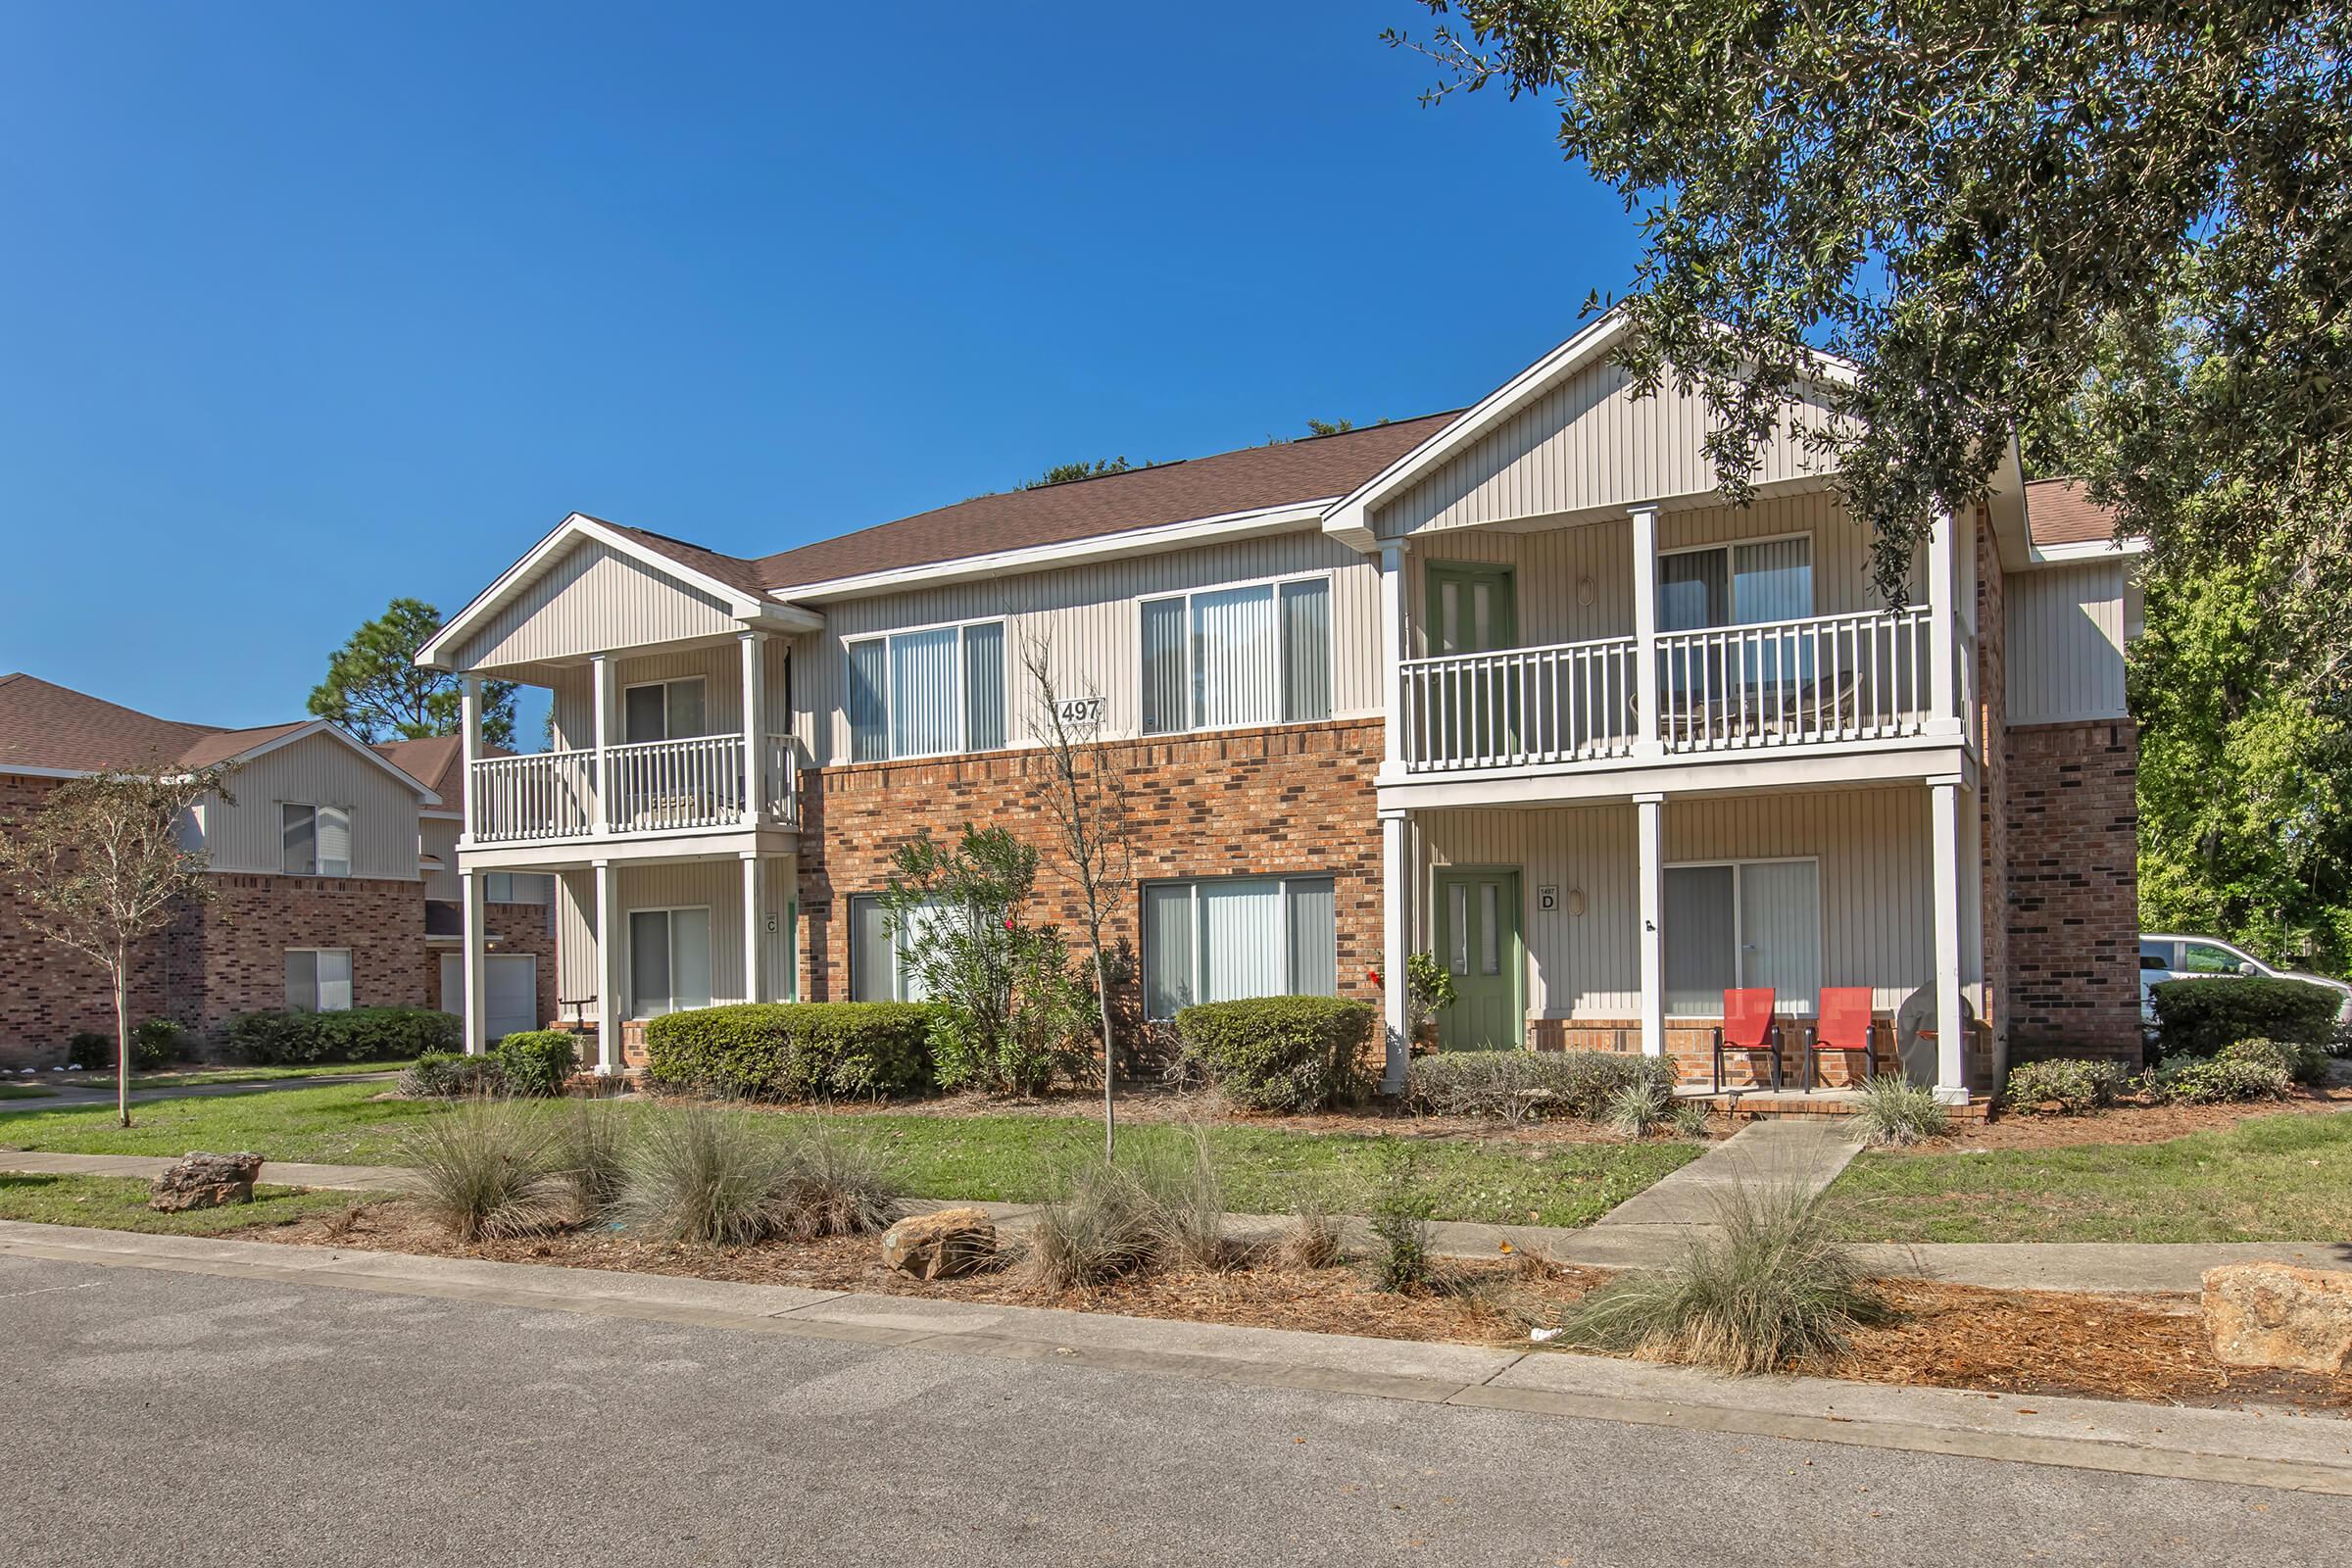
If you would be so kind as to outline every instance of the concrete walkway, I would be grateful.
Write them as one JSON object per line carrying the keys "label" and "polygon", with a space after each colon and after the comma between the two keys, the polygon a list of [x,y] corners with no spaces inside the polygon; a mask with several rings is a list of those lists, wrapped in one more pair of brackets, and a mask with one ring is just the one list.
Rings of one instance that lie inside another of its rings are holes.
{"label": "concrete walkway", "polygon": [[1789,1118],[1751,1122],[1731,1138],[1709,1146],[1699,1158],[1671,1173],[1606,1213],[1593,1228],[1670,1227],[1686,1235],[1692,1227],[1713,1227],[1723,1204],[1743,1193],[1760,1195],[1793,1189],[1809,1200],[1827,1188],[1861,1150],[1862,1142],[1842,1118]]}
{"label": "concrete walkway", "polygon": [[[1855,1250],[1872,1273],[1983,1287],[2127,1294],[2196,1294],[2204,1270],[2227,1263],[2272,1260],[2352,1272],[2352,1243],[2081,1244],[1858,1245]],[[1702,1224],[1659,1221],[1610,1223],[1639,1198],[1593,1225],[1583,1229],[1441,1221],[1430,1227],[1434,1252],[1455,1258],[1494,1258],[1506,1243],[1563,1264],[1618,1270],[1671,1266],[1708,1228]],[[408,1189],[414,1173],[401,1168],[272,1161],[263,1165],[263,1184],[333,1191],[395,1193]],[[172,1162],[167,1157],[0,1152],[0,1173],[76,1175],[152,1180]],[[916,1212],[955,1206],[981,1206],[1004,1228],[1017,1233],[1028,1226],[1037,1205],[989,1201],[914,1200],[906,1206]],[[1774,1139],[1751,1146],[1750,1155],[1718,1168],[1734,1174],[1709,1184],[1717,1191],[1743,1170],[1754,1171],[1802,1146]],[[1230,1214],[1227,1228],[1238,1240],[1278,1235],[1293,1222],[1288,1216]],[[1373,1242],[1366,1220],[1347,1217],[1343,1223],[1350,1249],[1361,1250]],[[1832,1152],[1821,1151],[1808,1170],[1824,1186],[1836,1173],[1820,1171]],[[1760,1123],[1717,1148],[1724,1151],[1753,1132],[1787,1123]],[[1679,1212],[1691,1198],[1677,1195],[1661,1212]],[[1684,1195],[1710,1190],[1693,1183]],[[1676,1176],[1699,1169],[1703,1158]]]}
{"label": "concrete walkway", "polygon": [[[1545,1350],[1405,1342],[908,1297],[871,1297],[808,1289],[234,1240],[144,1235],[63,1226],[0,1223],[0,1258],[22,1270],[10,1283],[26,1292],[69,1291],[115,1269],[235,1280],[311,1296],[406,1297],[529,1312],[534,1330],[553,1316],[605,1321],[577,1345],[628,1356],[630,1376],[646,1375],[620,1324],[834,1342],[882,1353],[902,1351],[1079,1369],[1098,1376],[1140,1375],[1543,1417],[1600,1420],[1691,1433],[1728,1434],[2352,1496],[2352,1423],[2255,1409],[2195,1409],[2057,1396],[1989,1397],[1979,1392],[1785,1377],[1726,1378],[1700,1370]],[[899,1400],[902,1383],[867,1363],[842,1373],[862,1393],[861,1423]],[[94,1271],[83,1277],[53,1272],[59,1263]]]}

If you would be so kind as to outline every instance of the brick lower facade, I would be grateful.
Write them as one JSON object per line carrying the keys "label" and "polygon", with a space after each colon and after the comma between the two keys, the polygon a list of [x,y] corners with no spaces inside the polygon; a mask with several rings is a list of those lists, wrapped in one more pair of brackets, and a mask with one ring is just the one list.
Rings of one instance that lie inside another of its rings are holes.
{"label": "brick lower facade", "polygon": [[2013,1057],[2094,1054],[2136,1062],[2140,1058],[2136,863],[2136,726],[2128,719],[2027,726],[2009,730],[2005,750],[2008,819],[2005,837],[2010,982],[2009,1039]]}
{"label": "brick lower facade", "polygon": [[[535,1014],[543,1028],[559,1021],[559,978],[553,905],[486,903],[484,906],[485,929],[498,939],[494,954],[537,956]],[[442,955],[461,952],[456,944],[432,947],[427,961],[428,987],[426,1004],[454,1012],[462,1010],[459,998],[444,999],[441,986]]]}
{"label": "brick lower facade", "polygon": [[[1381,843],[1373,784],[1385,742],[1381,723],[1369,720],[1107,743],[1101,752],[1125,777],[1134,828],[1134,874],[1110,914],[1109,937],[1133,950],[1140,945],[1141,883],[1170,879],[1283,873],[1334,876],[1340,992],[1378,1004],[1379,992],[1368,977],[1381,963]],[[892,852],[926,827],[944,838],[966,824],[1004,824],[1044,851],[1038,890],[1066,933],[1082,940],[1083,907],[1078,888],[1062,864],[1042,798],[1047,776],[1044,753],[1019,751],[965,758],[831,766],[806,774],[799,892],[805,927],[800,995],[813,1002],[849,998],[849,898],[886,885]]]}

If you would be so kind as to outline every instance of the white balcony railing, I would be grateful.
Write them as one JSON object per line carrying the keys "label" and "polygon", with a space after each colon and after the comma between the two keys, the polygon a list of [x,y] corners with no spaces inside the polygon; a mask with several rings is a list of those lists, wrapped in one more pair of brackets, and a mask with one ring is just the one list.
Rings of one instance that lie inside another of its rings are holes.
{"label": "white balcony railing", "polygon": [[[1916,608],[1658,634],[1653,644],[1658,687],[1657,742],[1669,754],[1919,735],[1934,715],[1930,610]],[[1407,661],[1402,666],[1405,769],[1414,773],[1577,762],[1629,756],[1642,733],[1638,704],[1639,644],[1633,638]]]}
{"label": "white balcony railing", "polygon": [[1932,715],[1931,613],[1922,606],[1891,612],[1863,612],[1661,634],[1658,639],[1660,737],[1669,753],[1919,735]]}
{"label": "white balcony railing", "polygon": [[[601,771],[610,793],[602,822],[611,834],[736,826],[746,821],[743,736],[725,734],[608,747],[601,756],[593,749],[476,760],[473,765],[473,839],[484,844],[589,836],[598,829],[598,781]],[[790,736],[761,736],[760,815],[767,821],[789,825],[798,822],[797,765]]]}
{"label": "white balcony railing", "polygon": [[1633,639],[1606,640],[1409,661],[1403,664],[1407,767],[1421,771],[1552,763],[1626,755],[1634,738],[1637,695],[1637,646]]}

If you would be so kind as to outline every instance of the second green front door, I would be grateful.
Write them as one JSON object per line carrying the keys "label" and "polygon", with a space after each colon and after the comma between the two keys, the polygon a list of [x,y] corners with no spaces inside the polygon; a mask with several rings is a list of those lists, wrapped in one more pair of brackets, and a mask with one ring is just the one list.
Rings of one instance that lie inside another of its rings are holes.
{"label": "second green front door", "polygon": [[1440,1044],[1446,1050],[1515,1048],[1523,1044],[1524,1020],[1520,874],[1516,868],[1440,869],[1435,880],[1437,955],[1454,979],[1456,1002],[1439,1015]]}

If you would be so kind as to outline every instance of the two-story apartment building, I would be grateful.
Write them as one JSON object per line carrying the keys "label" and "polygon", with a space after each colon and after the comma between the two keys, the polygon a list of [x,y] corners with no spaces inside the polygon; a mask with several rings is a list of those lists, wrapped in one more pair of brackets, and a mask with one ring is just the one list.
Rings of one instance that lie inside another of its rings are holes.
{"label": "two-story apartment building", "polygon": [[1704,408],[1671,391],[1638,400],[1612,355],[1618,319],[1596,321],[1469,410],[961,503],[763,558],[737,557],[575,514],[443,628],[423,662],[552,690],[556,751],[468,761],[459,862],[465,931],[482,931],[487,877],[523,870],[555,875],[564,997],[590,999],[602,1068],[622,1067],[639,1021],[666,1010],[736,999],[886,998],[906,987],[876,903],[892,848],[921,829],[999,820],[1045,843],[1035,705],[1021,651],[1043,646],[1061,694],[1095,704],[1102,758],[1125,775],[1136,817],[1136,880],[1118,910],[1148,1013],[1253,993],[1329,992],[1382,999],[1400,1074],[1406,955],[1437,954],[1461,991],[1440,1026],[1446,1045],[1584,1046],[1672,1054],[1697,1077],[1727,987],[1770,986],[1797,1043],[1825,986],[1869,986],[1884,1019],[1883,1068],[1899,1054],[1951,1100],[1990,1092],[2009,1049],[2136,1052],[2132,729],[2123,704],[2123,646],[2132,610],[2123,557],[2054,492],[2065,525],[2036,537],[2034,497],[2011,463],[1974,515],[1940,518],[1908,594],[1884,603],[1865,571],[1867,538],[1793,438],[1769,452],[1752,508],[1727,506],[1703,449]]}

